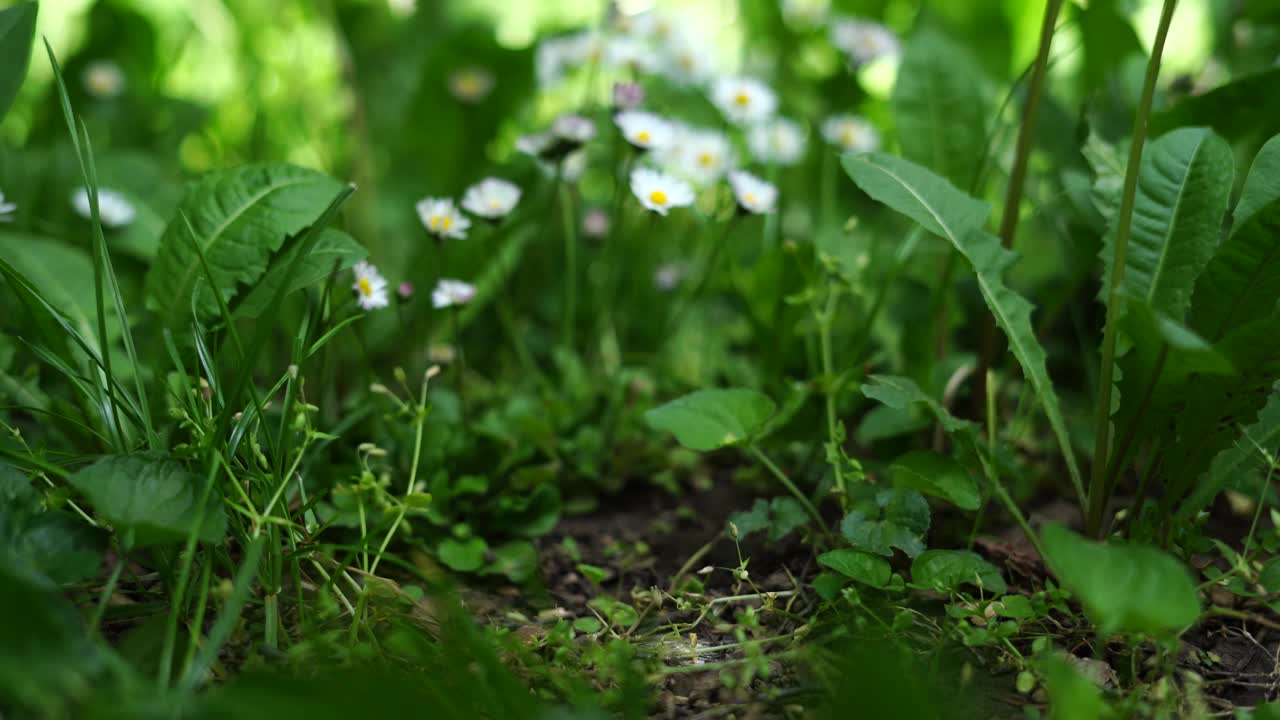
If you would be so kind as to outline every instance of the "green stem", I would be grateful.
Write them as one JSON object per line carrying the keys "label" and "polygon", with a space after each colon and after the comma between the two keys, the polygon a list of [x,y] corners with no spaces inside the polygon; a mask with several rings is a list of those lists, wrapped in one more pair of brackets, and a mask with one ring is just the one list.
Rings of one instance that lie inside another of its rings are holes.
{"label": "green stem", "polygon": [[841,506],[845,508],[847,496],[843,464],[843,447],[845,439],[842,435],[837,417],[835,377],[832,349],[832,327],[839,297],[838,282],[831,278],[828,282],[828,289],[826,306],[818,315],[818,321],[821,361],[822,383],[825,400],[825,408],[830,449],[828,456],[832,468]]}
{"label": "green stem", "polygon": [[563,341],[566,349],[573,350],[575,343],[577,288],[578,275],[577,226],[572,201],[572,189],[561,179],[560,183],[561,205],[564,235],[566,264],[565,303],[563,319]]}
{"label": "green stem", "polygon": [[369,570],[370,575],[375,574],[384,552],[405,516],[407,509],[408,496],[414,491],[421,452],[425,422],[428,413],[426,405],[427,387],[429,380],[424,377],[421,390],[419,403],[415,410],[415,441],[409,478],[405,492],[405,499],[401,506],[393,523],[383,540]]}
{"label": "green stem", "polygon": [[[1013,248],[1018,224],[1019,212],[1026,179],[1028,162],[1033,148],[1039,108],[1048,68],[1050,51],[1057,18],[1064,0],[1047,0],[1041,30],[1039,48],[1029,82],[1016,144],[1015,155],[1007,187],[999,235],[1004,247]],[[979,362],[975,376],[980,384],[974,396],[975,405],[980,405],[985,395],[984,384],[994,355],[997,339],[997,330],[993,316],[984,315]],[[1083,498],[1083,488],[1076,488]]]}
{"label": "green stem", "polygon": [[116,564],[101,592],[90,625],[96,631],[99,627],[109,600],[117,585],[121,573],[128,560],[123,550],[118,557]]}
{"label": "green stem", "polygon": [[469,429],[469,412],[465,387],[467,368],[466,356],[463,347],[460,331],[461,326],[460,319],[460,306],[454,305],[450,312],[454,344],[457,356],[455,379],[457,386],[462,424],[464,429]]}
{"label": "green stem", "polygon": [[1107,289],[1108,301],[1100,367],[1099,393],[1095,422],[1095,444],[1088,501],[1086,524],[1088,535],[1098,535],[1108,499],[1106,494],[1107,468],[1110,452],[1111,401],[1118,327],[1121,311],[1118,295],[1123,282],[1138,176],[1151,108],[1162,55],[1177,0],[1164,0],[1158,27],[1146,73],[1142,93],[1135,117],[1131,145],[1124,182],[1115,241],[1111,275]]}
{"label": "green stem", "polygon": [[819,512],[809,499],[778,466],[771,461],[756,445],[752,444],[746,447],[755,458],[767,467],[770,471],[799,502],[813,520],[818,528],[826,532],[827,528]]}

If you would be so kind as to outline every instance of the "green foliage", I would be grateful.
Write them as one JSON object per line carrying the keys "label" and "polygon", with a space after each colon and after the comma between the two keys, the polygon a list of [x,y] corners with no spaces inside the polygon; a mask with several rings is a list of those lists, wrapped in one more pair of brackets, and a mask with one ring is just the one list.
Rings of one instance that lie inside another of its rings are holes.
{"label": "green foliage", "polygon": [[1101,720],[1115,716],[1102,698],[1099,689],[1092,680],[1075,669],[1070,662],[1059,657],[1051,656],[1041,661],[1046,680],[1046,685],[1053,709],[1052,717],[1056,720]]}
{"label": "green foliage", "polygon": [[930,169],[960,187],[974,186],[983,163],[987,129],[991,116],[983,81],[983,72],[968,49],[937,30],[926,28],[914,35],[906,45],[899,71],[900,79],[894,86],[892,106],[904,157]]}
{"label": "green foliage", "polygon": [[806,513],[802,505],[793,498],[785,497],[777,497],[767,501],[762,498],[756,500],[750,511],[737,512],[730,516],[730,521],[737,529],[738,537],[745,537],[755,532],[766,531],[768,542],[777,542],[795,530],[803,527],[807,520]]}
{"label": "green foliage", "polygon": [[333,273],[348,269],[367,256],[367,251],[347,233],[331,228],[325,228],[318,237],[313,248],[299,263],[290,277],[289,272],[299,248],[297,243],[290,243],[274,256],[269,266],[259,281],[254,284],[251,290],[235,303],[234,315],[254,319],[269,309],[269,304],[280,286],[286,284],[285,295],[302,290],[319,282]]}
{"label": "green foliage", "polygon": [[0,121],[2,121],[12,105],[25,78],[30,60],[35,30],[38,7],[36,1],[21,3],[0,11],[0,64],[7,69],[4,76],[0,78]]}
{"label": "green foliage", "polygon": [[1018,360],[1027,379],[1034,388],[1051,426],[1078,494],[1083,498],[1083,484],[1056,391],[1047,373],[1045,351],[1036,337],[1031,324],[1032,305],[1021,295],[1005,285],[1003,275],[1017,257],[1001,245],[1000,240],[982,228],[989,213],[989,205],[963,193],[952,184],[927,170],[903,159],[876,153],[845,157],[845,169],[858,186],[874,199],[909,217],[930,232],[945,239],[970,261],[985,301],[997,324],[1005,333],[1011,352]]}
{"label": "green foliage", "polygon": [[847,577],[875,588],[884,588],[888,587],[892,573],[891,567],[888,561],[876,555],[853,549],[837,549],[822,554],[818,559],[819,563]]}
{"label": "green foliage", "polygon": [[0,463],[0,562],[7,562],[11,568],[21,567],[33,577],[43,577],[56,584],[64,584],[92,577],[99,569],[102,558],[102,535],[65,511],[43,508],[40,498],[26,477],[10,465]]}
{"label": "green foliage", "polygon": [[220,497],[202,497],[202,480],[176,461],[149,453],[105,457],[70,476],[68,482],[86,497],[95,510],[126,538],[126,544],[137,546],[186,540],[191,533],[206,544],[222,542],[226,521]]}
{"label": "green foliage", "polygon": [[[228,302],[239,292],[241,284],[254,284],[267,273],[272,255],[280,249],[288,237],[297,235],[317,220],[321,210],[338,196],[343,185],[320,172],[283,164],[259,164],[209,174],[191,188],[162,237],[160,249],[146,282],[149,302],[163,317],[166,325],[182,327],[194,307],[198,319],[206,320],[217,314],[217,301],[210,292],[216,291]],[[215,288],[207,287],[201,268],[200,255],[207,261]]]}
{"label": "green foliage", "polygon": [[977,554],[969,551],[947,550],[930,550],[922,553],[913,561],[911,569],[913,586],[947,592],[957,592],[960,585],[969,584],[987,593],[1000,594],[1006,592],[1007,586],[998,569]]}
{"label": "green foliage", "polygon": [[1079,599],[1089,617],[1103,634],[1124,633],[1141,633],[1161,636],[1180,633],[1197,620],[1201,610],[1195,587],[1187,570],[1178,560],[1152,547],[1132,544],[1104,544],[1088,541],[1057,525],[1048,525],[1041,534],[1048,564],[1063,585]]}
{"label": "green foliage", "polygon": [[757,391],[746,389],[708,389],[695,392],[648,411],[644,417],[651,428],[673,433],[681,444],[693,450],[706,451],[748,442],[763,428],[777,407],[769,397]]}
{"label": "green foliage", "polygon": [[946,499],[962,510],[975,510],[979,507],[981,498],[974,480],[962,465],[950,456],[926,450],[912,450],[897,458],[889,465],[887,472],[889,480],[895,487],[913,489],[923,493]]}
{"label": "green foliage", "polygon": [[859,503],[857,509],[845,515],[840,525],[841,534],[854,548],[884,556],[892,556],[895,547],[912,557],[919,555],[925,548],[924,537],[930,525],[930,514],[927,502],[919,492],[909,489],[894,488],[877,491],[870,502]]}

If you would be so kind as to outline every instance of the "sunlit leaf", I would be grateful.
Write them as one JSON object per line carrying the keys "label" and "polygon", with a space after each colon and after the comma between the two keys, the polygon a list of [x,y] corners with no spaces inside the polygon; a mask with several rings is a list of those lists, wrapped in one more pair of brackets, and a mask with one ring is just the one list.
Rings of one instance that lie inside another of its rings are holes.
{"label": "sunlit leaf", "polygon": [[761,430],[774,412],[776,406],[769,397],[757,391],[748,389],[706,389],[691,393],[647,412],[644,417],[651,428],[672,432],[681,444],[691,449],[705,451],[738,444],[748,440]]}

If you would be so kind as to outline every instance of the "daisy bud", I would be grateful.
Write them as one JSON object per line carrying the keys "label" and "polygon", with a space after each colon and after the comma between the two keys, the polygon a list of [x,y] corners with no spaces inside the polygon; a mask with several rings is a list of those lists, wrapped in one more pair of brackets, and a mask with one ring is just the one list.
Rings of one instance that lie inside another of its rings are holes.
{"label": "daisy bud", "polygon": [[605,210],[597,208],[593,208],[586,212],[583,219],[583,232],[585,236],[595,238],[601,238],[608,234],[610,226],[610,221],[609,216]]}
{"label": "daisy bud", "polygon": [[626,110],[638,108],[644,102],[645,92],[641,84],[629,82],[616,82],[612,89],[613,108],[620,110]]}
{"label": "daisy bud", "polygon": [[414,292],[414,287],[412,283],[406,281],[400,284],[397,289],[397,293],[402,299],[407,300],[411,298]]}

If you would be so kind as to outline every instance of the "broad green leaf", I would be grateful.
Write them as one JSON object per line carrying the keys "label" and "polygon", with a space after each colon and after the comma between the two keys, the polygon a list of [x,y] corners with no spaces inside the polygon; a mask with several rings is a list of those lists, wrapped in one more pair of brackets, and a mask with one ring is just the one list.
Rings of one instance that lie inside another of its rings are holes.
{"label": "broad green leaf", "polygon": [[1040,534],[1049,567],[1062,583],[1081,603],[1086,613],[1103,634],[1126,632],[1159,635],[1179,633],[1200,618],[1200,605],[1192,578],[1183,564],[1175,558],[1153,547],[1134,544],[1103,544],[1086,540],[1061,526],[1047,524]]}
{"label": "broad green leaf", "polygon": [[955,418],[936,400],[927,394],[911,379],[903,376],[871,375],[861,389],[864,395],[878,401],[891,408],[902,410],[908,409],[917,404],[923,405],[933,413],[939,423],[948,433],[959,432],[972,432],[976,427],[973,423]]}
{"label": "broad green leaf", "polygon": [[1126,171],[1126,159],[1119,147],[1107,143],[1092,131],[1081,148],[1081,152],[1089,164],[1093,174],[1090,197],[1095,207],[1108,224],[1112,224],[1120,203]]}
{"label": "broad green leaf", "polygon": [[[1230,195],[1233,175],[1233,159],[1230,147],[1210,130],[1202,128],[1182,128],[1162,136],[1147,144],[1143,151],[1134,204],[1122,286],[1124,292],[1149,304],[1157,312],[1180,322],[1185,318],[1195,284],[1217,247]],[[1114,238],[1109,232],[1102,252],[1106,279],[1111,276],[1114,253]]]}
{"label": "broad green leaf", "polygon": [[1004,285],[1003,274],[1016,259],[1016,254],[1002,246],[999,239],[982,228],[989,211],[988,205],[967,195],[942,178],[908,160],[878,153],[868,153],[844,157],[845,169],[858,186],[874,199],[913,219],[927,230],[947,240],[971,262],[981,292],[998,325],[1006,335],[1010,350],[1018,360],[1027,379],[1034,388],[1057,440],[1077,493],[1082,496],[1084,485],[1056,393],[1046,368],[1046,353],[1037,338],[1031,322],[1032,306],[1023,296]]}
{"label": "broad green leaf", "polygon": [[[49,304],[64,315],[70,324],[93,350],[98,350],[97,313],[94,295],[94,271],[91,257],[82,249],[43,237],[12,233],[0,233],[0,258],[7,262],[37,290]],[[108,331],[118,335],[119,325],[113,320],[108,323]]]}
{"label": "broad green leaf", "polygon": [[489,549],[487,544],[483,538],[473,537],[461,540],[450,537],[442,541],[437,549],[440,560],[450,569],[460,572],[471,572],[479,569],[484,565],[485,556]]}
{"label": "broad green leaf", "polygon": [[1150,133],[1154,135],[1184,126],[1210,126],[1219,134],[1234,142],[1252,136],[1274,133],[1280,129],[1280,97],[1273,90],[1280,82],[1280,68],[1273,67],[1246,75],[1206,92],[1187,97],[1166,110],[1152,114],[1150,121]]}
{"label": "broad green leaf", "polygon": [[1274,309],[1280,293],[1280,207],[1280,136],[1272,138],[1261,148],[1250,169],[1233,215],[1233,225],[1229,238],[1218,248],[1196,286],[1192,307],[1191,325],[1214,343],[1231,330],[1270,314]]}
{"label": "broad green leaf", "polygon": [[911,557],[915,557],[925,550],[924,536],[930,526],[930,514],[927,502],[919,492],[911,489],[889,488],[875,493],[875,508],[860,508],[847,513],[840,525],[841,533],[854,548],[884,556],[892,556],[895,546]]}
{"label": "broad green leaf", "polygon": [[964,510],[976,510],[982,501],[976,484],[965,468],[950,456],[926,450],[913,450],[895,459],[890,465],[887,472],[890,483],[899,488],[909,488],[945,499]]}
{"label": "broad green leaf", "polygon": [[267,271],[270,258],[289,238],[310,226],[345,189],[341,183],[321,173],[285,164],[257,164],[211,173],[193,185],[164,234],[156,260],[147,277],[148,299],[168,326],[183,325],[190,312],[193,294],[198,292],[196,306],[203,319],[217,313],[217,300],[212,296],[194,245],[198,245],[207,261],[216,290],[229,302],[239,291],[240,285],[256,283]]}
{"label": "broad green leaf", "polygon": [[968,584],[981,589],[986,593],[1001,594],[1007,591],[1007,586],[998,569],[979,555],[970,551],[950,550],[928,550],[912,562],[912,586],[949,593],[956,592],[961,585]]}
{"label": "broad green leaf", "polygon": [[1273,453],[1280,447],[1280,384],[1273,388],[1266,404],[1252,423],[1243,429],[1243,436],[1232,446],[1218,453],[1214,458],[1207,473],[1200,479],[1196,487],[1179,509],[1178,518],[1188,520],[1205,507],[1221,492],[1232,485],[1238,479],[1266,464],[1267,460],[1260,449]]}
{"label": "broad green leaf", "polygon": [[732,514],[730,520],[738,530],[739,537],[745,537],[750,534],[766,529],[769,542],[776,542],[808,522],[808,515],[798,501],[790,497],[777,497],[769,501],[762,498],[756,500],[751,510]]}
{"label": "broad green leaf", "polygon": [[[133,531],[133,543],[137,546],[185,540],[200,519],[199,504],[202,479],[189,471],[178,461],[152,454],[106,456],[74,474],[67,481],[88,499],[95,511],[120,532]],[[208,543],[221,542],[225,527],[225,518],[220,499],[213,491],[204,509],[204,517],[197,530],[197,538]]]}
{"label": "broad green leaf", "polygon": [[5,68],[0,74],[0,121],[2,121],[10,108],[25,78],[29,65],[36,24],[37,12],[37,2],[25,2],[0,11],[0,67]]}
{"label": "broad green leaf", "polygon": [[[839,593],[842,587],[847,584],[849,580],[849,576],[842,573],[834,572],[822,572],[813,578],[812,585],[816,593],[824,600],[830,600],[836,597]],[[878,557],[873,559],[880,560]]]}
{"label": "broad green leaf", "polygon": [[0,555],[8,554],[10,562],[42,575],[57,585],[84,579],[97,573],[101,565],[103,546],[101,533],[82,521],[61,510],[45,509],[41,497],[32,486],[30,480],[10,465],[0,463]]}
{"label": "broad green leaf", "polygon": [[494,559],[484,569],[485,574],[502,574],[514,583],[520,584],[526,582],[536,574],[538,566],[537,551],[533,544],[526,540],[515,540],[503,544],[493,549]]}
{"label": "broad green leaf", "polygon": [[983,72],[968,50],[937,30],[926,28],[913,34],[907,42],[892,96],[893,115],[900,144],[906,157],[931,169],[961,187],[969,187],[974,183],[987,146],[987,125],[991,113],[983,87]]}
{"label": "broad green leaf", "polygon": [[[367,251],[347,233],[331,228],[323,229],[311,252],[300,263],[294,276],[289,282],[285,294],[296,292],[322,281],[332,272],[347,270],[367,256]],[[267,271],[248,293],[231,309],[235,317],[256,318],[266,310],[278,287],[286,281],[286,274],[298,247],[292,243],[273,258]],[[343,287],[350,284],[341,276],[337,286]]]}
{"label": "broad green leaf", "polygon": [[77,713],[70,706],[95,684],[96,676],[104,670],[103,657],[98,645],[90,640],[84,629],[80,613],[58,588],[51,586],[41,577],[22,566],[10,564],[5,556],[0,556],[0,617],[5,618],[0,657],[0,701],[8,712],[13,709],[18,716],[41,717],[71,716]]}
{"label": "broad green leaf", "polygon": [[1095,682],[1081,673],[1068,661],[1056,656],[1050,656],[1042,661],[1042,670],[1045,675],[1046,685],[1051,707],[1053,720],[1105,720],[1115,716],[1103,699],[1099,688]]}
{"label": "broad green leaf", "polygon": [[888,561],[881,557],[853,549],[839,549],[827,552],[817,557],[820,564],[861,583],[880,589],[887,587],[890,581],[892,571]]}
{"label": "broad green leaf", "polygon": [[748,389],[707,389],[694,392],[646,412],[645,419],[651,428],[673,433],[681,444],[693,450],[707,451],[738,444],[751,438],[761,430],[775,411],[775,405],[769,397],[757,391]]}

